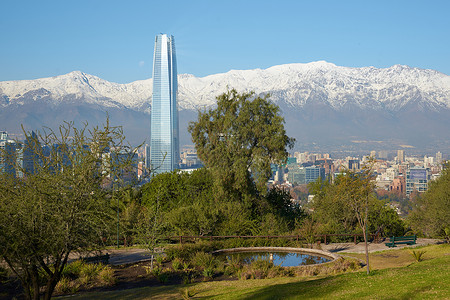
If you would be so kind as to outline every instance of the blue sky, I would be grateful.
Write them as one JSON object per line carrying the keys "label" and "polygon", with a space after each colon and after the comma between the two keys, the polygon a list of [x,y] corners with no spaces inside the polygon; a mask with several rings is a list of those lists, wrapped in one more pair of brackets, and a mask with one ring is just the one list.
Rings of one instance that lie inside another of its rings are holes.
{"label": "blue sky", "polygon": [[54,76],[78,70],[118,83],[126,83],[151,77],[154,36],[160,32],[175,35],[178,64],[178,72],[204,76],[236,69],[267,68],[274,65],[290,63],[304,63],[323,60],[342,66],[357,67],[369,66],[386,67],[397,64],[436,70],[450,75],[450,1],[393,1],[312,1],[263,0],[217,1],[186,0],[182,1],[118,1],[110,0],[72,1],[58,0],[24,1],[2,0],[0,4],[0,81],[30,79]]}

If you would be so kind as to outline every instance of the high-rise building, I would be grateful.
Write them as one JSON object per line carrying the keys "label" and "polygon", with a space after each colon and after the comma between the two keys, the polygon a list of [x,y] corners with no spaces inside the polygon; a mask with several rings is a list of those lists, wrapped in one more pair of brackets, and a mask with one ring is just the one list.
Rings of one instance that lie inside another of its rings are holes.
{"label": "high-rise building", "polygon": [[153,89],[151,115],[151,122],[150,153],[152,169],[156,173],[160,173],[172,171],[178,167],[179,157],[179,130],[177,100],[177,71],[175,45],[174,37],[164,34],[156,35],[155,42],[153,68]]}
{"label": "high-rise building", "polygon": [[403,163],[405,160],[405,155],[404,150],[398,150],[397,153],[397,158],[398,162]]}
{"label": "high-rise building", "polygon": [[437,152],[436,155],[436,161],[439,165],[443,160],[443,157],[441,152]]}
{"label": "high-rise building", "polygon": [[424,168],[420,167],[412,167],[407,170],[406,175],[406,195],[410,195],[413,191],[424,192],[426,192],[428,188],[428,184],[431,175],[429,169]]}

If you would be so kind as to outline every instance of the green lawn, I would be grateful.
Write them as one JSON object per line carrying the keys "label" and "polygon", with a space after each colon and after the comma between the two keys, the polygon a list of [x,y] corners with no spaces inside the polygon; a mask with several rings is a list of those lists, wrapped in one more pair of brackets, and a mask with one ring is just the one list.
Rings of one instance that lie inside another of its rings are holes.
{"label": "green lawn", "polygon": [[[182,285],[153,288],[144,288],[102,293],[90,293],[69,297],[71,299],[179,299],[187,295],[195,299],[450,299],[450,245],[438,245],[419,248],[426,251],[425,260],[421,262],[416,262],[407,249],[381,252],[372,254],[375,270],[368,277],[363,271],[319,278],[315,277],[301,278],[279,278],[259,280],[250,280],[207,282],[189,285]],[[387,268],[383,268],[383,259]]]}

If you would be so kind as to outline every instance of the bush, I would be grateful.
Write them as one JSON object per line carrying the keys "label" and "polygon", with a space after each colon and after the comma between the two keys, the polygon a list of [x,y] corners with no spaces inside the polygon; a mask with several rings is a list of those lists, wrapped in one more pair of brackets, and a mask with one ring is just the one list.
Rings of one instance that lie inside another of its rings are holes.
{"label": "bush", "polygon": [[77,292],[79,288],[80,285],[77,282],[73,281],[66,277],[62,277],[58,283],[55,288],[55,292],[62,294],[72,294]]}
{"label": "bush", "polygon": [[262,259],[258,259],[249,264],[247,266],[247,264],[243,266],[239,273],[239,277],[242,279],[262,279],[267,278],[268,273],[269,275],[269,270],[274,267],[273,263],[267,260]]}
{"label": "bush", "polygon": [[204,269],[202,273],[205,278],[205,280],[210,279],[212,279],[214,275],[215,271],[214,273],[214,268],[210,267],[208,267]]}
{"label": "bush", "polygon": [[201,241],[193,244],[187,244],[177,245],[172,247],[168,247],[165,251],[168,259],[171,260],[178,258],[183,261],[191,261],[196,252],[210,252],[219,249],[221,245],[220,243],[214,242]]}
{"label": "bush", "polygon": [[173,270],[180,270],[182,268],[183,264],[182,260],[178,258],[174,258],[172,262],[172,266]]}
{"label": "bush", "polygon": [[100,271],[104,268],[103,265],[99,264],[95,264],[83,263],[79,274],[81,283],[83,284],[87,284],[94,280],[99,275]]}
{"label": "bush", "polygon": [[116,279],[114,276],[114,270],[113,270],[108,266],[106,266],[99,272],[98,277],[100,280],[102,282],[107,285],[113,285],[116,283]]}
{"label": "bush", "polygon": [[421,250],[416,250],[418,251],[412,250],[411,253],[413,257],[414,257],[417,262],[420,262],[424,260],[424,258],[423,257],[426,252],[427,251]]}
{"label": "bush", "polygon": [[339,258],[339,259],[333,262],[325,264],[303,266],[295,269],[295,274],[298,276],[307,276],[328,275],[337,274],[345,272],[357,270],[361,268],[361,264],[359,261],[352,259],[348,260],[343,258]]}
{"label": "bush", "polygon": [[192,259],[192,263],[196,266],[197,266],[203,269],[209,268],[213,268],[217,266],[218,262],[217,260],[212,254],[203,252],[197,252]]}
{"label": "bush", "polygon": [[80,274],[81,270],[85,264],[84,262],[80,260],[76,260],[76,261],[66,264],[66,265],[63,270],[61,276],[73,279],[80,277]]}

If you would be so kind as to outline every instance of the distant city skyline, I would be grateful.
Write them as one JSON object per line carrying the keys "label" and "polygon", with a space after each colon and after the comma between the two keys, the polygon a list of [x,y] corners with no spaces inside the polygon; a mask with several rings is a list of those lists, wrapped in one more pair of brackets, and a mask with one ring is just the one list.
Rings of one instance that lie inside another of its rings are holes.
{"label": "distant city skyline", "polygon": [[152,52],[154,36],[162,32],[169,32],[177,37],[178,74],[187,73],[200,77],[236,69],[263,69],[276,65],[291,63],[305,63],[324,60],[340,66],[355,67],[373,66],[383,68],[398,64],[427,69],[432,69],[450,75],[450,20],[448,16],[450,1],[343,1],[253,1],[172,1],[168,3],[140,1],[79,1],[73,2],[52,0],[48,1],[3,1],[0,6],[3,13],[0,22],[2,34],[2,46],[0,50],[0,81],[32,79],[55,76],[79,70],[113,82],[127,83],[152,77]]}

